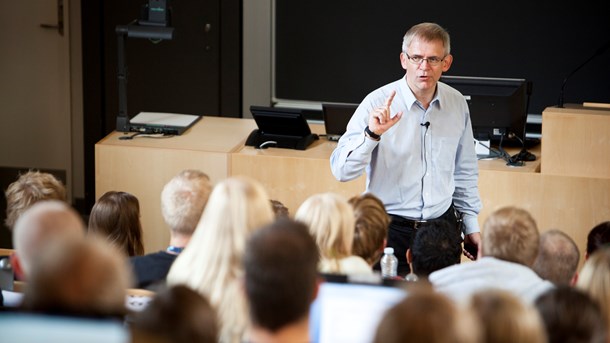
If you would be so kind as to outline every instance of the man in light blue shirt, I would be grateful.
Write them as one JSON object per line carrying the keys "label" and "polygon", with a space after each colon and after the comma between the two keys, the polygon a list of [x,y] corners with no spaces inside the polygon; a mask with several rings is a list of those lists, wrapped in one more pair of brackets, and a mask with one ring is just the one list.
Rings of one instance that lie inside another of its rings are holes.
{"label": "man in light blue shirt", "polygon": [[[381,87],[367,95],[355,112],[331,157],[331,171],[340,182],[352,180],[367,172],[366,191],[374,194],[381,199],[392,218],[388,234],[387,246],[393,247],[399,260],[398,275],[405,275],[409,270],[405,255],[417,229],[425,227],[430,220],[444,220],[453,225],[458,235],[460,226],[464,237],[464,243],[478,247],[480,240],[480,231],[477,219],[481,206],[478,189],[478,167],[468,106],[462,94],[445,84],[438,82],[442,74],[450,68],[453,58],[450,54],[450,39],[448,33],[439,25],[432,23],[423,23],[414,26],[405,34],[400,59],[402,67],[407,71],[405,77]],[[476,259],[476,252],[463,252],[470,259]]]}

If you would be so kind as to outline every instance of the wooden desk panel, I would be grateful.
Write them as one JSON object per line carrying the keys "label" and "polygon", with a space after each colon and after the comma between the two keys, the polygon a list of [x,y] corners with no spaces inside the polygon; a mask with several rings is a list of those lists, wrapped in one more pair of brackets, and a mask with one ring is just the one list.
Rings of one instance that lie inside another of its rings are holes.
{"label": "wooden desk panel", "polygon": [[271,198],[281,201],[293,215],[304,200],[313,194],[325,192],[335,192],[341,194],[347,198],[362,193],[365,189],[365,176],[349,182],[340,182],[335,179],[330,170],[330,156],[337,143],[322,139],[314,143],[305,151],[274,148],[259,150],[252,147],[245,147],[231,156],[232,175],[246,175],[254,178],[261,182],[267,189]]}
{"label": "wooden desk panel", "polygon": [[565,108],[549,107],[543,111],[542,130],[542,152],[545,158],[541,171],[546,174],[603,178],[610,178],[610,109],[599,107],[585,107],[568,103]]}
{"label": "wooden desk panel", "polygon": [[230,153],[242,146],[249,133],[256,127],[254,121],[231,118],[205,117],[182,135],[169,138],[136,138],[132,140],[118,140],[123,133],[113,132],[95,145],[96,187],[96,199],[109,190],[129,192],[136,196],[140,203],[145,249],[147,253],[165,249],[169,241],[169,233],[161,214],[160,196],[163,187],[170,179],[184,169],[198,169],[206,173],[214,184],[230,176]]}

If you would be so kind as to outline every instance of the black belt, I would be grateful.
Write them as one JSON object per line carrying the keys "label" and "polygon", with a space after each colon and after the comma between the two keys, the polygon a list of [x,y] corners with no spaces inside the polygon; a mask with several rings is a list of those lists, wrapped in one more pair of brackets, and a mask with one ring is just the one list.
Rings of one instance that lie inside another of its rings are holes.
{"label": "black belt", "polygon": [[451,205],[447,211],[439,217],[437,218],[425,220],[415,220],[396,215],[390,214],[389,215],[392,221],[401,226],[410,228],[417,229],[429,223],[444,220],[442,221],[447,221],[453,218],[455,221],[455,214],[453,205]]}

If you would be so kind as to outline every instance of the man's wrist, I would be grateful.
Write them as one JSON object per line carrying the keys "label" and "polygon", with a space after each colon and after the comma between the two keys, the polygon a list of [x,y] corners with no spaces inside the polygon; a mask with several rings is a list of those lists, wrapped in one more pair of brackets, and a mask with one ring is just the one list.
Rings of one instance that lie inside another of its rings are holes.
{"label": "man's wrist", "polygon": [[379,135],[370,130],[369,126],[366,126],[364,130],[366,136],[367,136],[374,140],[379,141],[381,137],[381,135]]}

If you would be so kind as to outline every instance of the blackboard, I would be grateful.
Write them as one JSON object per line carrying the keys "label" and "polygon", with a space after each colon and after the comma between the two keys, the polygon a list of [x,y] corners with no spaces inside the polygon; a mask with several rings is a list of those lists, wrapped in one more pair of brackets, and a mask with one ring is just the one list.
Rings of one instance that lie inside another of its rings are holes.
{"label": "blackboard", "polygon": [[[529,113],[540,114],[546,107],[556,105],[564,78],[603,46],[610,44],[610,2],[589,0],[568,2],[520,0],[512,1],[415,1],[313,0],[307,1],[275,0],[274,51],[274,98],[282,100],[359,103],[372,89],[405,76],[399,60],[403,35],[410,26],[423,21],[435,22],[446,28],[451,36],[451,51],[455,60],[447,75],[512,78],[525,78],[533,82]],[[565,86],[564,103],[601,102],[610,103],[610,49],[606,49],[572,76]]]}

